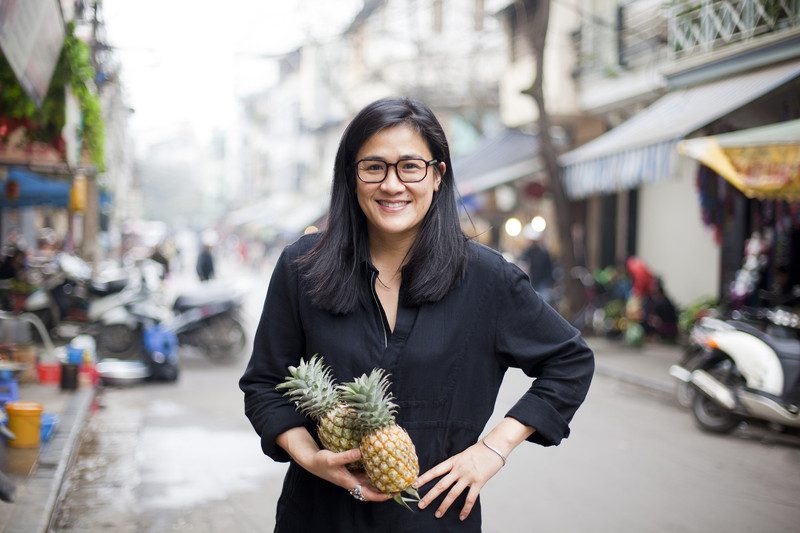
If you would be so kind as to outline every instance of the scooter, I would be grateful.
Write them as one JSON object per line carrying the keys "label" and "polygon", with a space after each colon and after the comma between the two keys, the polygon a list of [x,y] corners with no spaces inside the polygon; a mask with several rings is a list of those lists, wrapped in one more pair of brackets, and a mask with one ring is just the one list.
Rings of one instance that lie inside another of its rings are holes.
{"label": "scooter", "polygon": [[157,287],[158,272],[149,272],[161,266],[144,264],[126,271],[117,270],[96,278],[91,277],[91,267],[79,258],[61,253],[49,264],[40,266],[41,288],[29,296],[25,303],[25,310],[34,313],[42,319],[54,337],[65,339],[84,333],[94,336],[97,342],[98,352],[106,356],[125,358],[137,356],[140,349],[141,333],[139,321],[130,311],[130,305],[146,300]]}
{"label": "scooter", "polygon": [[704,430],[716,433],[729,433],[745,420],[769,423],[793,430],[800,428],[800,340],[797,335],[800,330],[800,315],[787,308],[779,307],[752,313],[735,312],[732,319],[714,322],[702,341],[704,349],[690,367],[674,364],[669,373],[682,382],[690,385],[696,390],[690,404],[697,426]]}
{"label": "scooter", "polygon": [[179,295],[175,300],[172,307],[174,316],[170,323],[170,329],[176,333],[180,345],[188,345],[199,349],[210,359],[217,362],[232,360],[242,354],[247,341],[247,336],[241,314],[241,309],[244,295],[227,285],[208,282],[195,292]]}

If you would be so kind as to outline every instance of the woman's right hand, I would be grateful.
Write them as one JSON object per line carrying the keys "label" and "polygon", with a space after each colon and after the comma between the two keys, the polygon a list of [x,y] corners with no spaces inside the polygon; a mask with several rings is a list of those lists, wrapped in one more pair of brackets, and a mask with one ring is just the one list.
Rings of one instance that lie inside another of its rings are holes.
{"label": "woman's right hand", "polygon": [[383,494],[375,489],[364,472],[353,472],[347,469],[345,465],[357,461],[361,458],[360,450],[356,448],[348,451],[337,453],[324,449],[320,449],[305,427],[295,427],[279,435],[276,440],[277,444],[287,451],[293,460],[306,470],[315,475],[348,491],[360,484],[363,497],[367,501],[381,502],[388,500],[390,496]]}
{"label": "woman's right hand", "polygon": [[311,473],[348,491],[360,484],[363,497],[366,501],[381,502],[388,500],[391,496],[381,493],[375,489],[366,475],[363,471],[354,472],[347,469],[345,465],[358,461],[361,457],[361,452],[358,448],[338,453],[323,449],[314,453],[306,463],[300,465]]}

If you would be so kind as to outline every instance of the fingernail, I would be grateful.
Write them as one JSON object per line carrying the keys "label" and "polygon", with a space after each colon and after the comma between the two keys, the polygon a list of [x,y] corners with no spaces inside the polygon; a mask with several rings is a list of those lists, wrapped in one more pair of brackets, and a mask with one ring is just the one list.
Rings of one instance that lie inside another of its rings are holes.
{"label": "fingernail", "polygon": [[464,521],[466,519],[466,515],[460,515],[459,519],[461,520],[459,521]]}
{"label": "fingernail", "polygon": [[421,501],[418,503],[418,507],[421,509],[424,509],[426,505],[427,504],[423,501]]}
{"label": "fingernail", "polygon": [[442,517],[442,513],[438,511],[435,514],[436,518],[440,518]]}

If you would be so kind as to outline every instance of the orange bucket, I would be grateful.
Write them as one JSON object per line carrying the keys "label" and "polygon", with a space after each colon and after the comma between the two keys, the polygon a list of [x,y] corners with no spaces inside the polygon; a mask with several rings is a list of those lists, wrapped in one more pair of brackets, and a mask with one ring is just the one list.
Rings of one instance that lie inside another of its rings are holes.
{"label": "orange bucket", "polygon": [[9,446],[17,448],[35,448],[40,445],[41,425],[41,415],[43,411],[43,407],[41,403],[26,401],[6,402],[6,409],[8,417],[8,428],[15,434],[16,438],[8,441]]}

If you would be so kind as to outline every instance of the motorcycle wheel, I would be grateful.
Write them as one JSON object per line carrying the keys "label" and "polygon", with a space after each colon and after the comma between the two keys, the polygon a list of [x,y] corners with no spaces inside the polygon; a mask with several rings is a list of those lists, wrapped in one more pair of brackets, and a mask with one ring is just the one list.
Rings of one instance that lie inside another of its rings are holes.
{"label": "motorcycle wheel", "polygon": [[138,331],[129,329],[128,327],[122,324],[115,324],[102,326],[96,338],[98,353],[104,356],[126,359],[139,355],[139,339]]}
{"label": "motorcycle wheel", "polygon": [[[726,434],[734,430],[742,419],[716,403],[701,392],[695,391],[692,403],[692,412],[696,423],[700,429],[711,433]],[[732,360],[725,357],[707,366],[705,370],[717,379],[730,387],[734,387],[740,385],[742,381]]]}
{"label": "motorcycle wheel", "polygon": [[204,332],[205,340],[205,353],[212,361],[219,362],[231,361],[237,359],[243,351],[247,341],[247,335],[241,323],[233,317],[229,316],[219,316],[209,323]]}

